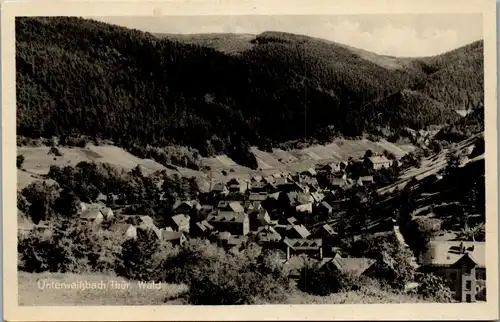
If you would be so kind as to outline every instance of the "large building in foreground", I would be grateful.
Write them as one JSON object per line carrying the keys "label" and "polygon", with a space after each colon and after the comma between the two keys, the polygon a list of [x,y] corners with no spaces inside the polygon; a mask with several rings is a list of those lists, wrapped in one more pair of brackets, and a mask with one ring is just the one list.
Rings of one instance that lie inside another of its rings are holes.
{"label": "large building in foreground", "polygon": [[455,294],[455,299],[464,302],[486,301],[486,279],[485,242],[479,242],[441,241],[434,241],[430,243],[429,251],[425,254],[421,268],[422,271],[435,274],[444,278],[449,281],[450,287]]}

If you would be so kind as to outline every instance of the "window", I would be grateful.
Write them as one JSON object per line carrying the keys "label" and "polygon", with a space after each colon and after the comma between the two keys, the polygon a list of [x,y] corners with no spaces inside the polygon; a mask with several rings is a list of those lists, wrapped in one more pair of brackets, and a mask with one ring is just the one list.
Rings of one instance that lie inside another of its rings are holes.
{"label": "window", "polygon": [[466,290],[471,290],[471,281],[466,281]]}
{"label": "window", "polygon": [[476,279],[481,280],[485,280],[485,272],[481,270],[477,270],[476,273]]}

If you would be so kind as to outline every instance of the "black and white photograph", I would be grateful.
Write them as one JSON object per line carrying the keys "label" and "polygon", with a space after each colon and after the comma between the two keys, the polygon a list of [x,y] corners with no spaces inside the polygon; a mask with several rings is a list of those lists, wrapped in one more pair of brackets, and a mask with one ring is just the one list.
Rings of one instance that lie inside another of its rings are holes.
{"label": "black and white photograph", "polygon": [[[16,219],[17,231],[12,237],[17,250],[16,282],[18,311],[31,307],[64,306],[166,306],[202,306],[388,304],[432,304],[472,306],[498,300],[498,285],[486,283],[491,278],[497,281],[496,251],[497,226],[487,226],[487,209],[496,218],[496,203],[487,207],[486,174],[496,176],[496,138],[486,139],[485,113],[496,119],[496,100],[485,101],[485,19],[479,8],[477,12],[341,14],[241,14],[171,15],[165,10],[146,15],[87,14],[14,16],[13,24],[15,71],[12,81],[15,145],[16,169],[5,170],[16,174],[17,209],[3,214]],[[14,209],[13,193],[3,200]],[[495,163],[487,172],[485,155]],[[487,252],[486,242],[493,233],[495,239]],[[496,199],[496,180],[489,188]]]}

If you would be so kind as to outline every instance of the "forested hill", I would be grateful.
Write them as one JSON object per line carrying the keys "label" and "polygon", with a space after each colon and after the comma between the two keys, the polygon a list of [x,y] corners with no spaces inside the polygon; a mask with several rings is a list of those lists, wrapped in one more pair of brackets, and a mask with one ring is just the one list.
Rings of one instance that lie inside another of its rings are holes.
{"label": "forested hill", "polygon": [[[252,44],[237,55],[171,38],[160,38],[150,34],[80,18],[55,17],[51,18],[17,18],[16,23],[16,45],[18,134],[31,137],[65,136],[79,134],[108,138],[125,147],[135,144],[161,146],[172,143],[194,147],[204,154],[227,153],[237,162],[244,161],[249,145],[268,146],[278,142],[302,139],[305,135],[322,140],[337,135],[356,136],[377,126],[386,126],[388,117],[369,120],[370,127],[360,126],[367,123],[362,108],[374,100],[379,100],[409,88],[425,85],[425,80],[448,66],[441,57],[438,63],[428,62],[426,71],[419,62],[409,64],[407,68],[387,68],[344,47],[307,37],[280,33],[264,33],[251,40]],[[396,114],[400,127],[450,123],[455,120],[442,111],[456,109],[447,101],[435,108],[414,109],[411,114],[396,103],[387,108],[386,115]],[[432,103],[440,98],[422,98]],[[474,77],[474,73],[464,73],[468,77]],[[416,119],[429,120],[419,124]]]}

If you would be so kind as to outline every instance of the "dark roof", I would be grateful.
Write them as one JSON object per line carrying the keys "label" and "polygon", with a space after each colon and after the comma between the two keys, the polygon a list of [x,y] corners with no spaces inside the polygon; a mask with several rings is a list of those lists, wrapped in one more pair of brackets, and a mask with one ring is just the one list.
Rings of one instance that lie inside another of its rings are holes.
{"label": "dark roof", "polygon": [[249,218],[246,214],[241,212],[239,213],[228,211],[222,211],[215,215],[210,215],[207,219],[208,222],[220,222],[239,223],[243,223],[246,218]]}
{"label": "dark roof", "polygon": [[309,249],[313,250],[318,249],[322,246],[322,239],[307,239],[303,238],[299,239],[291,239],[286,237],[283,241],[284,243],[295,250],[305,250]]}

